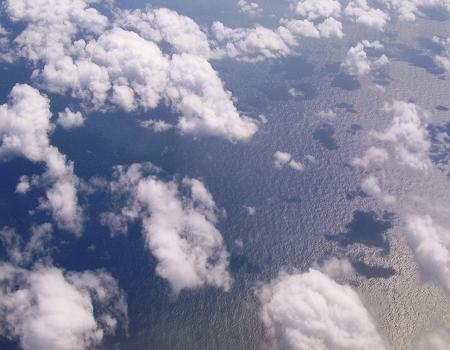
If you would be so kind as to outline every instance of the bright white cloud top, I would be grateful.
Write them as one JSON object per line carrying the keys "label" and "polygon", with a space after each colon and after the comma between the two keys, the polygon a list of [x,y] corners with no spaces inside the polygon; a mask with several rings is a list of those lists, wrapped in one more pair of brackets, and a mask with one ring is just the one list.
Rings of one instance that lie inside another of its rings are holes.
{"label": "bright white cloud top", "polygon": [[127,327],[127,309],[124,297],[115,280],[108,274],[102,271],[67,272],[52,266],[37,266],[30,270],[21,268],[8,263],[0,263],[0,331],[2,335],[19,341],[21,346],[25,350],[77,350],[90,349],[100,344],[106,334],[114,334],[119,325]]}
{"label": "bright white cloud top", "polygon": [[229,290],[232,281],[228,271],[229,256],[220,233],[215,226],[218,220],[219,211],[211,195],[200,180],[185,178],[179,183],[175,180],[165,182],[152,175],[147,174],[156,171],[150,164],[134,164],[129,167],[117,167],[115,176],[116,180],[112,182],[111,187],[113,194],[127,197],[126,206],[122,208],[120,215],[110,213],[106,214],[109,220],[114,219],[120,224],[119,229],[125,231],[127,222],[139,219],[142,224],[142,231],[147,247],[157,260],[156,274],[168,281],[174,294],[178,294],[182,289],[197,289],[208,285]]}
{"label": "bright white cloud top", "polygon": [[55,126],[50,122],[51,116],[49,99],[31,86],[18,84],[11,91],[8,102],[0,107],[0,159],[5,160],[15,157],[23,157],[33,162],[45,163],[46,171],[42,177],[41,182],[48,185],[46,199],[42,201],[40,207],[49,210],[59,227],[77,233],[81,233],[82,223],[82,211],[78,204],[77,194],[78,178],[74,175],[72,162],[68,161],[65,155],[61,154],[56,147],[50,145],[49,136]]}
{"label": "bright white cloud top", "polygon": [[386,348],[384,343],[377,331],[373,321],[356,292],[349,286],[336,283],[333,279],[318,270],[311,269],[305,273],[291,274],[282,274],[277,278],[261,288],[258,295],[261,303],[261,318],[267,330],[271,343],[271,347],[276,349],[297,350],[381,350]]}

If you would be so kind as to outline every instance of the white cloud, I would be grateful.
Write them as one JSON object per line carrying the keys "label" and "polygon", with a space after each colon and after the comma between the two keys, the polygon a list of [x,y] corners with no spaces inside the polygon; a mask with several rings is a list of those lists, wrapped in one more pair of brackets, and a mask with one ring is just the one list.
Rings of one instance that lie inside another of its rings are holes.
{"label": "white cloud", "polygon": [[351,0],[348,4],[344,11],[344,14],[355,22],[361,24],[374,28],[381,31],[384,31],[384,28],[387,22],[390,18],[388,14],[379,9],[371,8],[368,4],[366,0]]}
{"label": "white cloud", "polygon": [[[77,190],[78,180],[73,171],[73,164],[53,146],[49,142],[49,135],[54,127],[50,122],[51,114],[48,98],[37,90],[27,85],[16,84],[9,95],[9,101],[5,104],[0,106],[0,159],[5,160],[14,157],[23,157],[35,162],[42,162],[46,164],[46,171],[41,179],[49,183],[46,201],[42,202],[41,207],[50,211],[53,217],[61,228],[80,233],[82,225],[82,213],[77,200]],[[25,182],[17,188],[22,192],[28,189]]]}
{"label": "white cloud", "polygon": [[164,132],[169,130],[173,128],[174,126],[162,120],[148,120],[144,121],[140,121],[140,125],[145,128],[151,129],[153,132],[158,133]]}
{"label": "white cloud", "polygon": [[239,11],[250,16],[255,17],[261,15],[263,11],[259,4],[257,3],[245,0],[239,0],[237,4]]}
{"label": "white cloud", "polygon": [[128,168],[116,167],[116,180],[111,185],[111,189],[114,194],[127,197],[127,204],[121,209],[121,214],[127,222],[139,219],[142,223],[142,231],[148,248],[157,260],[156,274],[169,282],[173,293],[177,294],[184,289],[196,289],[208,285],[229,290],[231,283],[231,278],[228,272],[228,254],[221,235],[215,226],[218,220],[218,210],[211,195],[200,180],[184,178],[181,184],[174,180],[167,182],[163,182],[153,175],[144,175],[155,170],[147,164],[134,164]]}
{"label": "white cloud", "polygon": [[448,72],[450,72],[450,37],[446,38],[442,38],[437,36],[434,36],[432,41],[441,46],[442,50],[440,54],[435,56],[435,59],[436,63]]}
{"label": "white cloud", "polygon": [[394,196],[384,192],[381,188],[379,180],[376,176],[372,175],[370,175],[364,179],[361,185],[361,187],[362,191],[363,191],[370,196],[377,198],[384,202],[386,204],[392,204],[397,200]]}
{"label": "white cloud", "polygon": [[450,11],[450,0],[382,0],[381,2],[385,4],[389,9],[394,9],[397,13],[398,11],[399,19],[403,21],[415,21],[422,13],[420,10],[421,7],[426,8],[434,8],[439,9],[445,11]]}
{"label": "white cloud", "polygon": [[408,242],[411,247],[417,262],[425,277],[437,280],[444,289],[450,293],[450,230],[435,223],[430,216],[411,215],[406,218],[407,228],[406,232]]}
{"label": "white cloud", "polygon": [[[233,103],[231,93],[225,90],[222,81],[207,60],[209,56],[209,44],[206,36],[194,21],[168,9],[125,11],[117,11],[115,20],[113,24],[82,0],[72,2],[64,1],[56,5],[54,0],[42,0],[35,2],[24,0],[17,2],[10,0],[5,7],[12,20],[24,22],[28,25],[15,41],[17,54],[34,61],[37,67],[33,76],[39,84],[54,93],[67,94],[81,99],[91,108],[104,110],[112,106],[117,106],[128,112],[138,108],[151,109],[164,102],[181,114],[178,127],[183,133],[218,136],[231,141],[247,141],[257,130],[257,123],[239,113]],[[165,54],[158,45],[163,42],[168,43],[175,53]],[[126,30],[117,26],[122,25],[131,30]]]}
{"label": "white cloud", "polygon": [[145,39],[153,41],[157,43],[164,42],[168,43],[178,53],[189,53],[207,58],[211,55],[208,39],[206,35],[197,24],[191,18],[181,15],[174,11],[166,8],[155,9],[149,8],[145,10],[135,9],[137,10],[127,10],[117,11],[115,23],[125,29],[129,29],[134,30]]}
{"label": "white cloud", "polygon": [[363,76],[368,74],[374,69],[381,66],[389,63],[388,59],[384,54],[377,58],[369,58],[365,51],[365,47],[378,48],[379,46],[375,44],[375,45],[365,40],[365,41],[356,43],[356,46],[350,48],[344,60],[341,65],[341,68],[345,70],[348,74],[358,76]]}
{"label": "white cloud", "polygon": [[329,109],[327,110],[323,110],[318,113],[317,114],[318,117],[321,118],[329,120],[335,119],[337,115],[336,113],[333,109]]}
{"label": "white cloud", "polygon": [[353,267],[351,263],[348,259],[340,259],[333,257],[327,260],[321,265],[314,264],[313,268],[321,272],[332,279],[337,280],[349,278],[355,276],[356,272]]}
{"label": "white cloud", "polygon": [[341,12],[341,6],[338,0],[300,0],[297,4],[295,8],[295,13],[303,17],[308,19],[313,20],[317,19],[321,17],[339,17]]}
{"label": "white cloud", "polygon": [[51,266],[37,266],[30,270],[20,268],[8,263],[0,263],[0,332],[3,336],[20,342],[21,349],[29,350],[76,350],[89,349],[100,344],[106,334],[114,334],[120,322],[126,322],[127,314],[125,300],[115,280],[108,274],[102,271],[66,272]]}
{"label": "white cloud", "polygon": [[58,115],[57,124],[61,126],[65,129],[70,130],[70,129],[82,126],[84,123],[85,119],[81,113],[82,112],[75,112],[71,111],[68,107],[64,111],[59,113]]}
{"label": "white cloud", "polygon": [[386,348],[369,314],[355,291],[349,286],[339,284],[323,273],[311,268],[308,272],[289,275],[283,274],[261,288],[258,294],[261,304],[261,317],[269,336],[271,343],[271,348],[277,349],[322,350],[365,349],[381,350]]}
{"label": "white cloud", "polygon": [[246,210],[248,215],[250,216],[254,216],[256,213],[256,207],[252,206],[243,206]]}
{"label": "white cloud", "polygon": [[431,146],[425,122],[429,117],[428,113],[420,109],[413,103],[395,100],[389,104],[385,104],[384,110],[388,113],[392,114],[393,118],[389,126],[383,132],[372,132],[373,136],[382,141],[388,142],[392,145],[395,158],[402,163],[411,167],[422,171],[426,170],[432,165],[428,155]]}
{"label": "white cloud", "polygon": [[303,171],[304,169],[304,165],[300,162],[293,159],[291,154],[286,152],[276,151],[274,154],[273,159],[273,163],[276,168],[281,169],[286,165],[297,171]]}

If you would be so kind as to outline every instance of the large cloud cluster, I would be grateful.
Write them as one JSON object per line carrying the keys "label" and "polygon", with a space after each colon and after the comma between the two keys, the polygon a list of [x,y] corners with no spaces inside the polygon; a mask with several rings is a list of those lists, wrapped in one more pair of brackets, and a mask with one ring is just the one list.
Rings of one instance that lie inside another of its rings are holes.
{"label": "large cloud cluster", "polygon": [[342,350],[346,349],[377,350],[385,349],[385,345],[378,332],[369,314],[357,294],[351,287],[337,283],[331,278],[317,270],[311,269],[305,273],[291,274],[283,274],[260,289],[259,296],[261,303],[261,317],[270,338],[272,348],[280,349],[317,350]]}
{"label": "large cloud cluster", "polygon": [[19,341],[22,348],[26,350],[78,350],[89,349],[100,344],[105,335],[114,333],[121,322],[126,327],[127,309],[123,294],[119,289],[116,281],[108,274],[102,271],[66,272],[53,266],[43,265],[38,265],[31,269],[24,269],[8,263],[0,263],[0,331],[2,336]]}
{"label": "large cloud cluster", "polygon": [[[208,61],[209,45],[205,35],[192,20],[167,9],[117,12],[115,21],[111,23],[95,9],[88,7],[89,1],[59,2],[48,0],[33,1],[23,0],[16,1],[9,0],[6,4],[6,11],[12,20],[27,23],[26,29],[14,40],[17,54],[34,61],[38,68],[34,74],[35,79],[49,91],[62,94],[68,93],[83,100],[91,108],[104,109],[111,105],[120,107],[128,112],[138,108],[151,109],[164,101],[181,115],[178,126],[182,132],[218,136],[233,141],[248,140],[257,130],[257,124],[247,117],[240,115],[233,103],[230,92],[226,91],[221,80]],[[163,41],[170,45],[175,53],[164,53],[158,45]]]}
{"label": "large cloud cluster", "polygon": [[11,91],[8,102],[0,107],[0,157],[2,161],[15,157],[23,157],[35,162],[43,162],[46,166],[46,171],[42,177],[42,182],[48,182],[50,187],[46,191],[46,200],[41,203],[41,208],[48,209],[60,227],[80,234],[82,223],[82,211],[78,204],[77,195],[78,178],[74,175],[72,163],[66,159],[65,155],[61,154],[56,147],[50,145],[49,136],[54,127],[50,122],[51,116],[49,101],[47,97],[28,85],[17,84]]}
{"label": "large cloud cluster", "polygon": [[117,223],[111,228],[122,231],[126,230],[126,223],[137,219],[142,222],[142,229],[147,247],[158,260],[156,274],[168,281],[174,294],[178,294],[182,289],[194,289],[209,285],[218,287],[228,290],[231,283],[231,278],[228,272],[228,254],[221,235],[215,226],[219,213],[212,197],[200,180],[185,178],[179,183],[174,180],[167,182],[160,180],[154,175],[148,174],[156,171],[150,164],[134,164],[129,167],[116,167],[115,180],[111,185],[112,193],[125,198],[126,205],[121,209],[120,214],[109,213],[105,214],[107,221]]}
{"label": "large cloud cluster", "polygon": [[387,22],[390,18],[389,15],[380,9],[375,9],[369,6],[367,0],[351,0],[347,5],[343,13],[349,18],[356,23],[359,23],[378,30],[383,31],[385,26]]}

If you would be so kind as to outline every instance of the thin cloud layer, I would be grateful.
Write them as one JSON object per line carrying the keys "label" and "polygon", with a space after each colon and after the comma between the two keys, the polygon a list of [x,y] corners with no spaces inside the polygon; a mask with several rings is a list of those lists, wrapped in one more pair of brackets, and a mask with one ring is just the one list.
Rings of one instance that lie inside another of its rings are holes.
{"label": "thin cloud layer", "polygon": [[9,95],[9,101],[5,104],[0,106],[0,157],[3,161],[16,157],[23,157],[33,162],[37,162],[46,164],[46,170],[40,181],[48,186],[46,193],[46,199],[41,202],[40,208],[49,210],[59,227],[77,233],[81,233],[82,223],[82,211],[78,204],[77,194],[78,178],[74,175],[72,162],[68,161],[65,155],[61,154],[56,147],[50,145],[49,136],[54,127],[51,123],[50,103],[47,97],[28,85],[16,84]]}
{"label": "thin cloud layer", "polygon": [[185,178],[179,183],[175,180],[167,182],[161,181],[155,175],[148,175],[156,170],[150,164],[134,164],[129,167],[116,167],[115,180],[111,184],[112,193],[126,198],[126,204],[121,210],[120,214],[107,213],[107,219],[115,218],[118,227],[123,229],[127,222],[138,220],[142,223],[142,231],[146,245],[157,260],[156,274],[168,281],[174,294],[178,294],[182,289],[195,289],[210,285],[228,290],[231,284],[231,278],[228,271],[228,260],[229,256],[220,233],[215,226],[218,220],[218,210],[211,195],[200,180]]}
{"label": "thin cloud layer", "polygon": [[22,348],[26,350],[77,350],[90,349],[100,344],[106,334],[114,334],[120,323],[126,327],[127,311],[124,297],[115,280],[108,274],[102,271],[67,272],[52,266],[39,265],[29,270],[15,266],[9,263],[0,263],[0,329],[1,335],[12,340],[18,340]]}
{"label": "thin cloud layer", "polygon": [[306,272],[292,275],[282,274],[277,278],[261,288],[258,295],[261,303],[261,317],[270,338],[272,348],[281,349],[318,350],[368,349],[379,350],[386,348],[371,318],[356,292],[349,286],[336,283],[333,279],[318,270],[311,269]]}

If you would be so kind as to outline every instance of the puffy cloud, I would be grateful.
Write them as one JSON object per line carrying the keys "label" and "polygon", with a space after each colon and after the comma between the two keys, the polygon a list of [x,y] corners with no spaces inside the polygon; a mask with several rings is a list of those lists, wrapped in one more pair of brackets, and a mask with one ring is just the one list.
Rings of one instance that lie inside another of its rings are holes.
{"label": "puffy cloud", "polygon": [[212,26],[212,33],[215,40],[216,49],[215,53],[217,57],[229,57],[240,61],[255,62],[284,57],[294,53],[294,51],[299,45],[299,39],[304,37],[315,38],[342,38],[344,35],[342,31],[342,24],[333,18],[328,18],[316,24],[308,20],[290,19],[282,19],[279,27],[273,30],[259,25],[252,28],[237,28],[233,29],[225,26],[220,22],[214,22]]}
{"label": "puffy cloud", "polygon": [[256,3],[254,2],[250,2],[246,0],[239,0],[237,4],[239,11],[243,13],[253,17],[261,15],[263,11],[261,7]]}
{"label": "puffy cloud", "polygon": [[372,146],[366,151],[366,152],[363,157],[353,159],[352,164],[363,168],[368,168],[372,165],[380,165],[382,164],[389,159],[389,154],[384,148],[380,148]]}
{"label": "puffy cloud", "polygon": [[70,130],[70,129],[82,126],[84,123],[85,119],[81,113],[82,112],[75,112],[71,111],[68,107],[64,111],[59,113],[58,115],[57,124],[64,128],[65,129]]}
{"label": "puffy cloud", "polygon": [[450,72],[450,37],[446,38],[442,38],[440,37],[434,36],[432,41],[441,46],[442,50],[440,54],[435,56],[435,59],[436,63],[448,72]]}
{"label": "puffy cloud", "polygon": [[297,4],[295,8],[295,13],[303,17],[308,19],[313,20],[317,19],[321,17],[339,17],[341,12],[341,6],[338,0],[300,0]]}
{"label": "puffy cloud", "polygon": [[366,55],[368,54],[364,51],[366,47],[377,48],[378,46],[371,43],[367,41],[359,42],[355,46],[350,48],[344,60],[341,65],[341,68],[345,70],[348,74],[358,76],[363,76],[369,74],[373,69],[389,63],[388,58],[384,55],[382,55],[376,59],[370,58]]}
{"label": "puffy cloud", "polygon": [[355,291],[349,286],[339,284],[323,273],[315,269],[311,269],[304,273],[290,274],[282,274],[277,278],[261,288],[258,294],[261,304],[261,317],[270,338],[272,348],[281,349],[322,350],[362,349],[369,350],[369,349],[378,350],[386,348],[369,314]]}
{"label": "puffy cloud", "polygon": [[[118,11],[113,25],[93,8],[88,7],[88,1],[61,2],[56,5],[54,0],[41,0],[37,2],[22,0],[15,2],[9,0],[6,9],[12,20],[27,22],[27,27],[15,40],[18,55],[23,56],[35,62],[38,66],[33,75],[41,85],[53,93],[66,94],[82,99],[91,108],[103,110],[112,106],[117,106],[128,112],[138,108],[153,109],[162,102],[169,104],[175,111],[181,114],[178,127],[182,132],[197,135],[213,135],[233,141],[246,141],[257,131],[257,123],[239,113],[233,103],[230,92],[226,91],[218,75],[207,60],[209,56],[209,44],[205,35],[194,21],[168,9],[124,11]],[[162,52],[159,45],[162,41],[168,43],[174,52],[171,56]],[[120,25],[131,30],[122,29]]]}
{"label": "puffy cloud", "polygon": [[395,197],[387,193],[384,193],[380,186],[379,180],[376,176],[372,175],[370,175],[364,179],[361,185],[361,189],[367,194],[371,196],[379,199],[385,203],[386,204],[392,204],[396,201]]}
{"label": "puffy cloud", "polygon": [[126,198],[126,203],[120,213],[123,219],[119,219],[118,224],[139,219],[142,223],[142,229],[147,248],[151,251],[157,260],[156,274],[168,281],[174,294],[178,294],[183,289],[194,289],[209,285],[229,290],[231,278],[228,272],[228,254],[221,235],[215,226],[218,220],[219,212],[211,195],[200,180],[185,178],[180,184],[174,180],[167,182],[159,180],[155,175],[147,174],[156,171],[150,164],[134,164],[127,168],[117,166],[115,175],[116,180],[112,182],[111,187],[112,193]]}
{"label": "puffy cloud", "polygon": [[407,236],[407,240],[413,252],[417,262],[425,277],[437,280],[444,289],[450,293],[450,230],[435,223],[430,216],[411,215],[406,218],[407,227],[406,232]]}
{"label": "puffy cloud", "polygon": [[176,12],[166,8],[155,9],[149,8],[145,10],[138,9],[118,11],[116,14],[116,24],[126,29],[134,30],[145,39],[153,41],[157,43],[164,42],[170,44],[174,51],[178,53],[188,53],[208,58],[211,53],[207,36],[191,18],[181,15]]}
{"label": "puffy cloud", "polygon": [[428,113],[420,109],[413,103],[395,100],[389,104],[385,104],[384,110],[388,113],[392,114],[393,118],[390,125],[383,132],[372,132],[373,136],[382,141],[390,143],[393,147],[394,156],[402,163],[418,170],[426,170],[432,165],[428,155],[431,146],[425,122],[429,117]]}
{"label": "puffy cloud", "polygon": [[[82,213],[77,200],[77,190],[78,180],[73,171],[73,164],[67,160],[65,155],[61,154],[56,147],[49,144],[49,135],[54,127],[50,122],[51,115],[48,98],[37,90],[27,85],[16,84],[11,91],[8,102],[0,106],[0,159],[6,160],[12,157],[23,157],[35,162],[42,162],[46,164],[46,171],[43,176],[43,180],[50,183],[50,188],[46,191],[47,199],[40,204],[42,208],[50,210],[54,218],[60,227],[77,233],[81,232],[82,220]],[[18,190],[23,192],[27,189],[25,184],[19,186]]]}
{"label": "puffy cloud", "polygon": [[428,8],[438,8],[443,10],[450,11],[450,0],[381,0],[389,9],[393,9],[398,12],[399,19],[403,21],[415,21],[418,16],[422,15],[420,9],[421,7]]}
{"label": "puffy cloud", "polygon": [[379,9],[372,8],[368,5],[367,0],[351,0],[345,8],[344,13],[347,17],[351,18],[354,22],[366,25],[366,26],[374,28],[381,31],[384,31],[384,28],[387,22],[390,18],[388,14]]}
{"label": "puffy cloud", "polygon": [[297,171],[303,171],[304,169],[304,165],[300,162],[293,159],[291,154],[284,152],[278,151],[274,153],[273,159],[273,163],[276,168],[281,169],[286,165]]}
{"label": "puffy cloud", "polygon": [[156,133],[164,132],[169,130],[173,128],[174,126],[162,120],[148,120],[144,121],[141,121],[140,124],[142,127],[147,128],[152,130]]}
{"label": "puffy cloud", "polygon": [[126,322],[127,313],[125,300],[115,280],[108,274],[102,271],[67,272],[52,266],[37,266],[29,270],[18,267],[8,263],[0,263],[0,329],[1,335],[10,339],[19,341],[22,348],[26,350],[70,350],[89,349],[100,344],[105,335],[114,333],[120,322]]}

